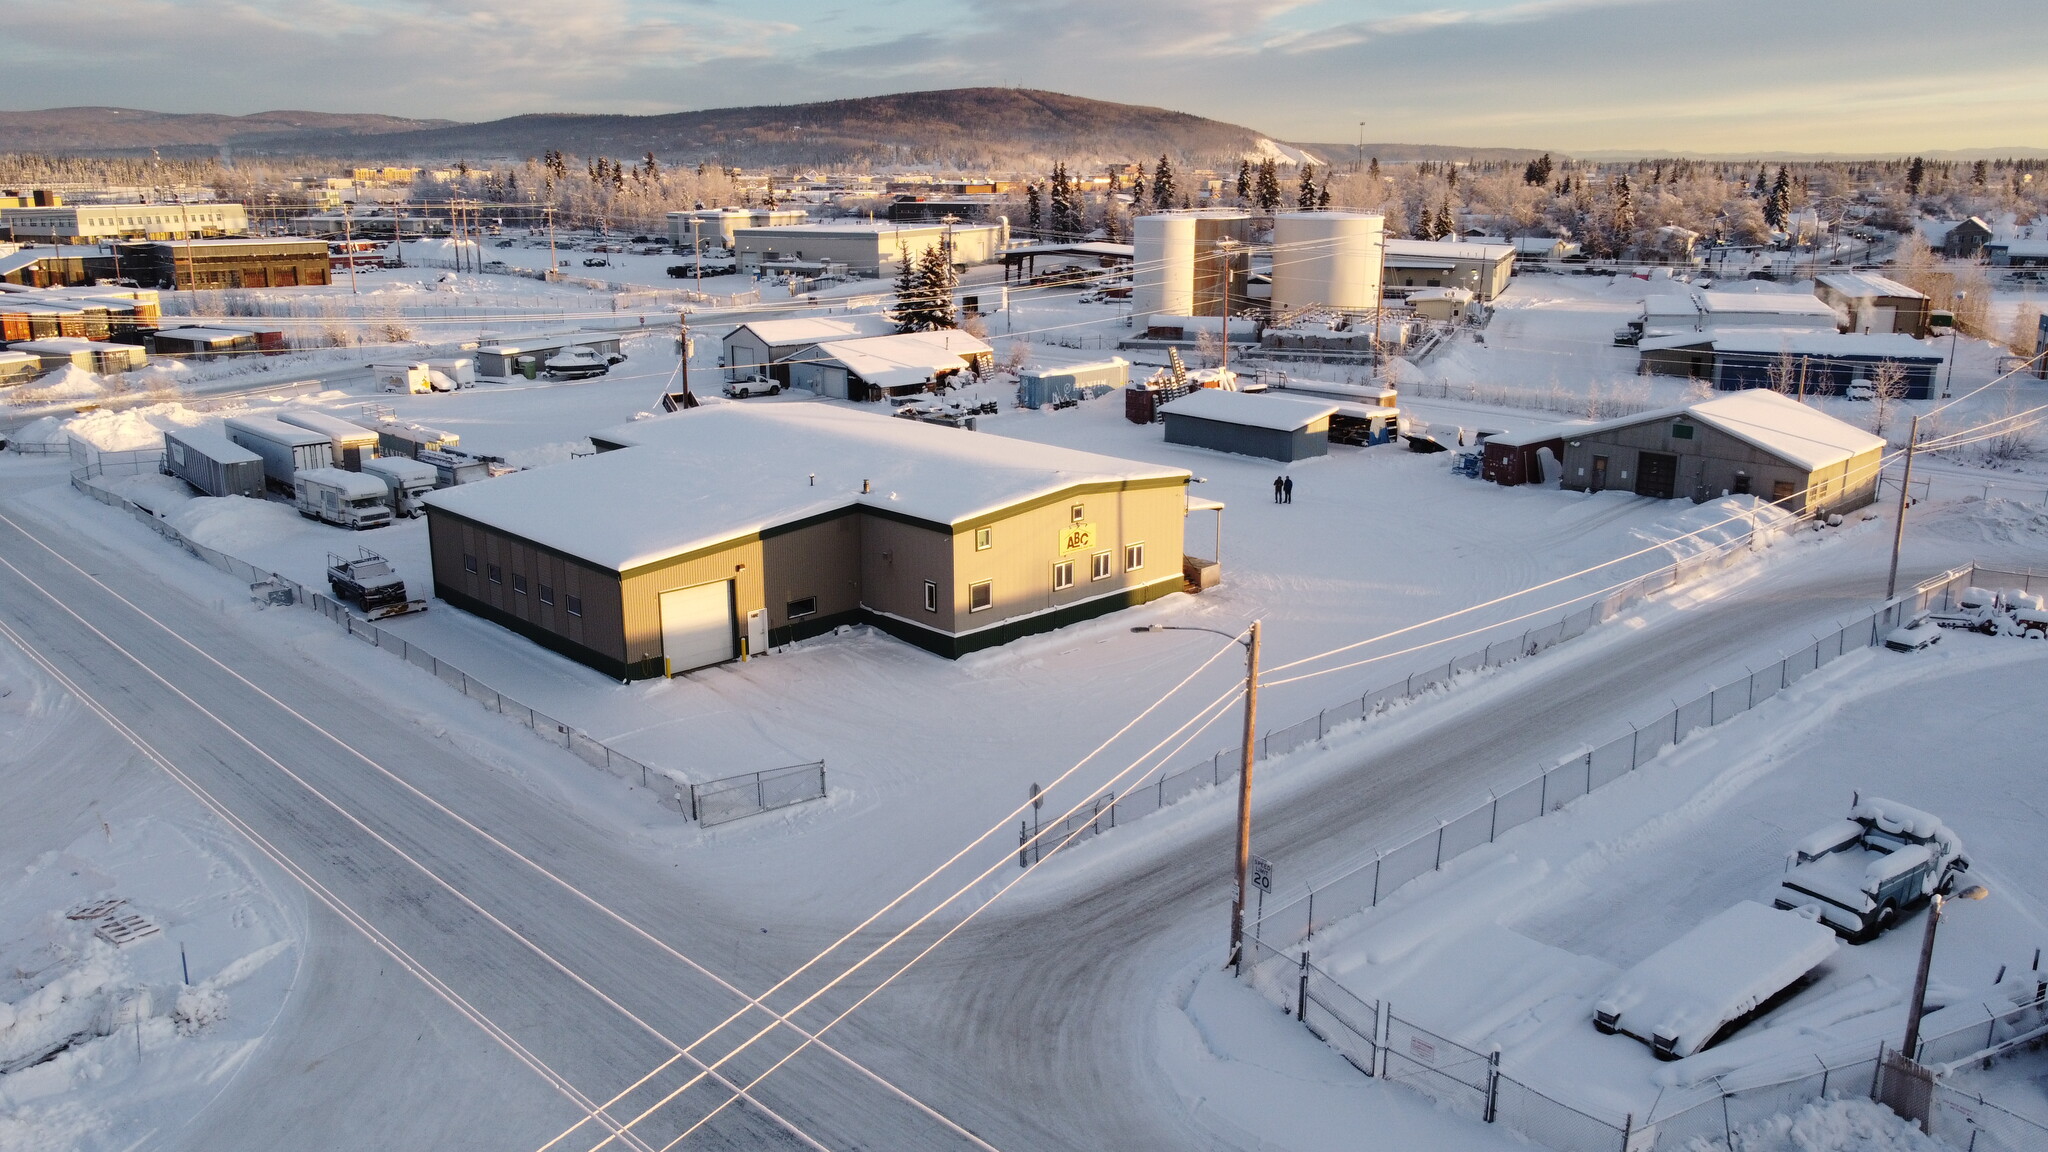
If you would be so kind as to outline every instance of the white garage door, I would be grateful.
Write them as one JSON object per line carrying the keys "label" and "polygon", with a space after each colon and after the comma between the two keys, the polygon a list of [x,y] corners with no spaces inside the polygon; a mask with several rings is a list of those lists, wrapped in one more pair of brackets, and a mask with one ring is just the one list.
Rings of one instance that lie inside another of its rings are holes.
{"label": "white garage door", "polygon": [[675,675],[735,658],[731,580],[663,592],[659,598],[664,653],[668,675]]}

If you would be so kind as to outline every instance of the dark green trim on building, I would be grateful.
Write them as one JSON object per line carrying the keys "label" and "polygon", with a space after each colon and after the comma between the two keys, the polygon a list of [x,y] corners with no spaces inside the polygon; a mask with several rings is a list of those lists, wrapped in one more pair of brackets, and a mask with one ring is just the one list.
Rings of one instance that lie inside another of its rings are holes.
{"label": "dark green trim on building", "polygon": [[957,636],[916,625],[900,618],[862,611],[864,621],[900,640],[949,659],[957,659],[971,653],[1005,644],[1024,637],[1051,631],[1152,601],[1181,590],[1179,581],[1167,580],[1132,588],[1046,612],[1013,619],[982,630]]}

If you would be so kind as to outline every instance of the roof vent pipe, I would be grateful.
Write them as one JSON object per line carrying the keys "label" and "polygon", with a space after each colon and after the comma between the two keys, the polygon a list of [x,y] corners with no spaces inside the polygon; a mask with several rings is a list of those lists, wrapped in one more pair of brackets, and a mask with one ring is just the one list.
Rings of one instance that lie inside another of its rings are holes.
{"label": "roof vent pipe", "polygon": [[863,479],[862,494],[868,494],[872,492],[871,483],[868,479]]}

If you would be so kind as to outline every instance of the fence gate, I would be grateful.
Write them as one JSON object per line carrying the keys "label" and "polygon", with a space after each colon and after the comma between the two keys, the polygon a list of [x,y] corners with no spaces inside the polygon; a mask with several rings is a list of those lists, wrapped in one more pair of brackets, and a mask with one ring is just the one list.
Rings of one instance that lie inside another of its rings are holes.
{"label": "fence gate", "polygon": [[1403,1084],[1457,1112],[1478,1120],[1489,1120],[1493,1066],[1488,1057],[1401,1019],[1388,1009],[1384,1057],[1384,1078]]}
{"label": "fence gate", "polygon": [[1925,1131],[1929,1125],[1935,1082],[1933,1071],[1898,1052],[1886,1051],[1881,1054],[1877,1071],[1874,1098],[1900,1116],[1917,1122]]}

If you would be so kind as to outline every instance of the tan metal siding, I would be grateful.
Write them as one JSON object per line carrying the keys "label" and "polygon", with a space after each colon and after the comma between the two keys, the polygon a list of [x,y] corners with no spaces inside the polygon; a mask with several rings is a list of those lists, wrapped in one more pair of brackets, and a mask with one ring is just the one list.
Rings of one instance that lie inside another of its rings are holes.
{"label": "tan metal siding", "polygon": [[694,556],[639,570],[621,580],[622,632],[628,663],[661,659],[662,647],[659,599],[661,592],[721,580],[734,581],[735,618],[743,625],[748,613],[763,607],[763,552],[761,540],[750,538]]}

